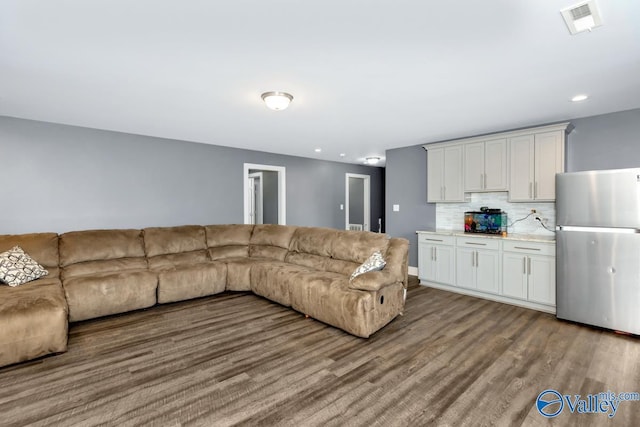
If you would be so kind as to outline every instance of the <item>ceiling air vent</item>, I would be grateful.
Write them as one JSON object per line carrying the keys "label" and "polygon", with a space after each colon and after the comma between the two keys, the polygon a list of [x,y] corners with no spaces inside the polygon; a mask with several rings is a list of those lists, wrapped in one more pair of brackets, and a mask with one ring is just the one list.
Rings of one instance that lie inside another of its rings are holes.
{"label": "ceiling air vent", "polygon": [[589,0],[571,6],[560,11],[571,34],[576,34],[585,31],[590,31],[594,28],[602,25],[600,14],[596,4],[595,0]]}

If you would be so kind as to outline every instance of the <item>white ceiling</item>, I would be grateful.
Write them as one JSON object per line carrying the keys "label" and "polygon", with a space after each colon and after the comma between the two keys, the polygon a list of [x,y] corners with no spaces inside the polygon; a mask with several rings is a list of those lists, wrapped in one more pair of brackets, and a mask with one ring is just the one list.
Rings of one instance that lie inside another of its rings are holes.
{"label": "white ceiling", "polygon": [[[571,37],[558,10],[579,0],[431,0],[187,0],[0,0],[0,115],[353,163],[374,155],[383,156],[387,149],[516,128],[640,107],[640,0],[598,0],[604,26]],[[266,109],[259,96],[267,90],[285,90],[295,97],[288,110],[277,112]],[[591,98],[583,103],[569,103],[571,96],[586,92]]]}

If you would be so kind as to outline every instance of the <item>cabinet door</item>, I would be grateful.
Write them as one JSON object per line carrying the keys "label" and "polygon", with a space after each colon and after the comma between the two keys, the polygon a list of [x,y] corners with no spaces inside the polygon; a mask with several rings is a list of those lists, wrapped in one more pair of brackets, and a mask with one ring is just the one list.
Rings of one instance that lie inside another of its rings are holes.
{"label": "cabinet door", "polygon": [[430,202],[439,202],[443,200],[444,186],[443,177],[444,179],[444,148],[436,148],[434,149],[429,149],[427,153],[427,201]]}
{"label": "cabinet door", "polygon": [[470,248],[462,248],[458,247],[456,251],[456,282],[457,286],[466,288],[475,289],[476,287],[475,270],[475,250]]}
{"label": "cabinet door", "polygon": [[534,191],[534,197],[538,200],[555,200],[555,177],[556,173],[561,173],[564,169],[563,160],[562,133],[560,131],[535,134],[535,161],[534,174],[535,178]]}
{"label": "cabinet door", "polygon": [[484,155],[484,175],[483,179],[484,189],[488,191],[502,191],[507,190],[507,143],[506,139],[500,139],[485,142]]}
{"label": "cabinet door", "polygon": [[503,254],[503,270],[502,293],[503,295],[520,299],[526,300],[528,296],[527,291],[527,256],[522,254],[505,252]]}
{"label": "cabinet door", "polygon": [[444,201],[451,202],[460,202],[464,201],[463,182],[463,149],[461,145],[457,146],[447,147],[444,148]]}
{"label": "cabinet door", "polygon": [[453,246],[435,245],[434,248],[434,259],[436,275],[434,280],[440,283],[452,285],[454,284],[455,265],[455,255]]}
{"label": "cabinet door", "polygon": [[467,192],[480,191],[484,190],[485,170],[485,143],[482,142],[464,145],[464,191]]}
{"label": "cabinet door", "polygon": [[418,248],[418,276],[420,280],[428,280],[427,274],[428,268],[428,264],[430,260],[430,253],[429,246],[421,243],[419,243]]}
{"label": "cabinet door", "polygon": [[518,137],[511,138],[509,142],[509,166],[510,170],[509,177],[509,201],[528,201],[533,199],[534,160],[534,135],[526,135]]}
{"label": "cabinet door", "polygon": [[528,299],[531,301],[551,305],[555,305],[555,299],[556,295],[555,288],[555,258],[547,256],[532,255],[528,257]]}
{"label": "cabinet door", "polygon": [[476,250],[476,288],[480,291],[497,294],[500,294],[500,259],[498,251],[480,250]]}

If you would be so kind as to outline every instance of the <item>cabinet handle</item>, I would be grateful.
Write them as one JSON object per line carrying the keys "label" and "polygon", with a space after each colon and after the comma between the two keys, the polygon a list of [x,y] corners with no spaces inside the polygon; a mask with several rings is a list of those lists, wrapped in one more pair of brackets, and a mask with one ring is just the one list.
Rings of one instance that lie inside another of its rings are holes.
{"label": "cabinet handle", "polygon": [[527,257],[528,265],[528,275],[531,275],[531,258],[529,257]]}
{"label": "cabinet handle", "polygon": [[471,252],[472,257],[471,258],[472,263],[472,267],[475,267],[475,251]]}
{"label": "cabinet handle", "polygon": [[476,265],[477,268],[479,266],[479,262],[478,251],[475,251]]}
{"label": "cabinet handle", "polygon": [[539,251],[542,249],[538,248],[532,248],[526,247],[514,246],[514,249],[518,249],[534,251]]}
{"label": "cabinet handle", "polygon": [[533,198],[533,184],[531,181],[529,184],[529,198]]}
{"label": "cabinet handle", "polygon": [[526,258],[528,257],[524,257],[522,258],[523,262],[523,275],[526,275],[527,273],[526,262]]}
{"label": "cabinet handle", "polygon": [[423,240],[429,241],[440,242],[444,242],[442,241],[444,240],[440,239],[424,238]]}
{"label": "cabinet handle", "polygon": [[465,244],[472,245],[482,246],[486,246],[488,244],[484,243],[470,242],[465,242]]}

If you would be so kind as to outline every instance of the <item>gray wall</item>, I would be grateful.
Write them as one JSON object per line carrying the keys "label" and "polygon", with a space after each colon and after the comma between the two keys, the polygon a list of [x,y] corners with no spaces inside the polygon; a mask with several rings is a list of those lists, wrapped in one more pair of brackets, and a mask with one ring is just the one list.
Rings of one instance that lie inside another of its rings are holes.
{"label": "gray wall", "polygon": [[[435,203],[426,203],[427,197],[427,152],[420,146],[407,147],[386,151],[386,187],[385,196],[386,204],[385,213],[387,233],[395,237],[402,237],[408,239],[410,243],[409,265],[417,267],[417,230],[428,230],[435,229]],[[393,212],[392,208],[394,204],[398,204],[400,209],[398,212]]]}
{"label": "gray wall", "polygon": [[[421,145],[390,150],[386,152],[386,228],[388,234],[409,239],[410,243],[409,265],[417,268],[417,239],[416,230],[435,230],[435,204],[426,203],[427,167],[427,154]],[[621,112],[570,120],[575,127],[567,139],[566,155],[567,171],[636,167],[640,167],[640,108]],[[392,204],[400,204],[400,212],[392,212]],[[459,135],[464,137],[473,135]]]}
{"label": "gray wall", "polygon": [[187,224],[243,223],[243,163],[252,163],[285,166],[287,182],[287,224],[344,228],[344,213],[338,206],[345,201],[345,172],[371,175],[372,215],[376,222],[383,213],[384,172],[382,168],[347,164],[223,147],[4,117],[0,117],[0,154],[3,181],[2,194],[4,202],[0,212],[0,234],[48,231],[60,232],[99,228],[136,228]]}
{"label": "gray wall", "polygon": [[640,167],[640,108],[616,113],[571,120],[575,128],[568,136],[566,149],[567,171],[595,170]]}
{"label": "gray wall", "polygon": [[[364,178],[357,178],[349,177],[349,224],[363,224],[364,214]],[[370,223],[370,230],[377,230],[377,222],[375,223]]]}

